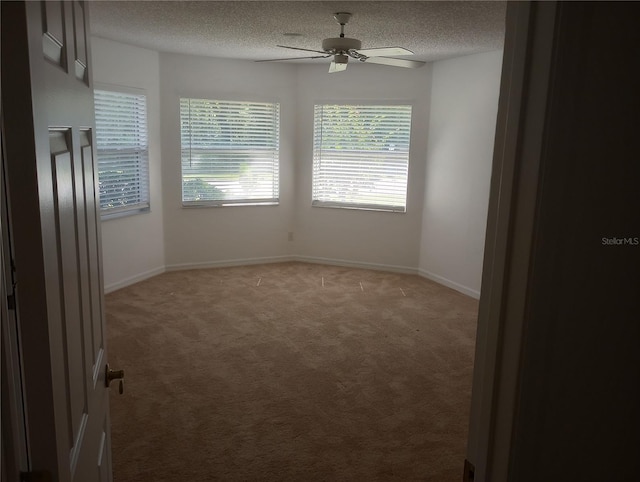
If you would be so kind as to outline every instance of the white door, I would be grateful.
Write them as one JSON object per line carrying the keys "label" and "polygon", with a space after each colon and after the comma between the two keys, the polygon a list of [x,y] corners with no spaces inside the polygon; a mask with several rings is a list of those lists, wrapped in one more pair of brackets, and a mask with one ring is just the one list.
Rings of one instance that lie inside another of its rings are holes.
{"label": "white door", "polygon": [[2,86],[3,138],[6,160],[8,198],[15,283],[15,306],[21,350],[29,470],[40,474],[44,480],[86,482],[111,481],[108,393],[105,382],[106,353],[96,164],[92,84],[88,23],[88,3],[55,1],[28,2],[2,2]]}

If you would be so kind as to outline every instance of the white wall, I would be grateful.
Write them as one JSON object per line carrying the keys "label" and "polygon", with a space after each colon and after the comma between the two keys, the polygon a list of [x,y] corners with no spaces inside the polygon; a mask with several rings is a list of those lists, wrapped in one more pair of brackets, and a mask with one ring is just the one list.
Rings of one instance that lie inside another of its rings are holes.
{"label": "white wall", "polygon": [[[106,221],[102,227],[106,289],[113,289],[168,269],[296,259],[350,264],[419,273],[476,297],[479,293],[489,184],[502,52],[483,53],[435,63],[416,70],[352,64],[346,74],[327,74],[327,65],[259,63],[155,52],[97,38],[93,40],[95,81],[146,89],[148,97],[150,147],[151,213]],[[281,106],[280,205],[215,208],[183,208],[181,204],[179,97],[280,102]],[[407,209],[406,214],[311,207],[313,103],[326,101],[363,102],[379,100],[413,103],[413,114]],[[288,232],[293,232],[294,240],[288,241]]]}
{"label": "white wall", "polygon": [[159,54],[153,51],[130,46],[112,41],[93,37],[92,42],[93,70],[94,82],[99,83],[143,89],[147,95],[150,191],[151,212],[102,221],[102,243],[105,289],[110,291],[153,275],[163,271],[165,265],[161,167],[159,79]]}
{"label": "white wall", "polygon": [[[192,266],[211,266],[259,260],[286,259],[292,250],[288,238],[294,203],[293,147],[295,143],[295,129],[296,117],[295,104],[296,66],[289,65],[261,63],[162,53],[160,65],[162,121],[162,136],[165,224],[166,262],[168,269],[182,268]],[[276,206],[256,206],[183,208],[181,202],[179,97],[279,102],[281,110],[280,149],[280,204]]]}
{"label": "white wall", "polygon": [[425,192],[420,249],[419,271],[422,275],[478,298],[480,290],[490,179],[502,62],[502,50],[435,62],[433,68]]}
{"label": "white wall", "polygon": [[[431,69],[430,65],[415,70],[392,68],[386,66],[357,64],[351,65],[345,74],[327,74],[327,65],[299,65],[298,73],[297,118],[296,185],[298,189],[294,224],[295,252],[304,259],[314,260],[347,261],[352,264],[415,272],[418,265],[420,232],[424,194],[424,183]],[[413,105],[407,205],[407,213],[380,212],[311,207],[313,130],[313,105],[325,101],[365,101],[396,101]]]}

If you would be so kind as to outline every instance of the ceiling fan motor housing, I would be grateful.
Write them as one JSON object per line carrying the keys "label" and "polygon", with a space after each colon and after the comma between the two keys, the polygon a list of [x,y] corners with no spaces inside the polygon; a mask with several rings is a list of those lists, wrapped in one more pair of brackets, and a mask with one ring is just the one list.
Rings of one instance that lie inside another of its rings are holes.
{"label": "ceiling fan motor housing", "polygon": [[349,57],[347,55],[337,54],[334,57],[334,62],[337,64],[347,64],[348,62]]}
{"label": "ceiling fan motor housing", "polygon": [[347,52],[350,50],[357,50],[361,48],[361,41],[357,39],[342,37],[344,38],[328,38],[323,40],[322,45],[322,49],[325,51],[333,51],[337,53],[343,52]]}

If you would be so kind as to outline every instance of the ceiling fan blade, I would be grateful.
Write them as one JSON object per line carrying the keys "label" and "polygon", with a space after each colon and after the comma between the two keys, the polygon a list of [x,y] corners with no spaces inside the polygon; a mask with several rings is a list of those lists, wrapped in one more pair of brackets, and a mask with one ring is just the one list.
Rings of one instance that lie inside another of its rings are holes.
{"label": "ceiling fan blade", "polygon": [[381,48],[359,49],[358,48],[357,52],[368,57],[392,56],[413,55],[414,53],[407,49],[400,47],[383,47]]}
{"label": "ceiling fan blade", "polygon": [[331,56],[332,55],[324,55],[320,56],[300,57],[291,58],[287,58],[271,59],[256,60],[255,62],[269,62],[278,61],[295,60],[306,59],[327,58]]}
{"label": "ceiling fan blade", "polygon": [[324,54],[327,52],[320,50],[315,50],[302,48],[286,46],[282,45],[277,45],[277,47],[304,51],[313,52]]}
{"label": "ceiling fan blade", "polygon": [[346,63],[337,63],[334,61],[330,63],[329,73],[334,73],[344,71],[348,68]]}
{"label": "ceiling fan blade", "polygon": [[368,57],[365,61],[365,63],[371,63],[391,66],[409,68],[418,68],[424,65],[427,62],[408,60],[383,57]]}

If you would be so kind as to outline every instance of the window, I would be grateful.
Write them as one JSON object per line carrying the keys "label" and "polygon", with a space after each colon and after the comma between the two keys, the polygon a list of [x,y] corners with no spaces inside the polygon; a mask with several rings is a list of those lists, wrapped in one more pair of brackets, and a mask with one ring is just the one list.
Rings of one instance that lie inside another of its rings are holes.
{"label": "window", "polygon": [[100,204],[103,219],[122,214],[149,210],[148,159],[146,95],[102,90],[95,90],[94,96],[95,104],[96,134],[98,165]]}
{"label": "window", "polygon": [[180,102],[182,161],[182,198],[184,206],[213,206],[277,204],[279,200],[279,104],[270,103],[238,102],[182,98]]}
{"label": "window", "polygon": [[313,170],[312,206],[377,210],[405,212],[412,108],[408,105],[316,105],[314,123]]}

